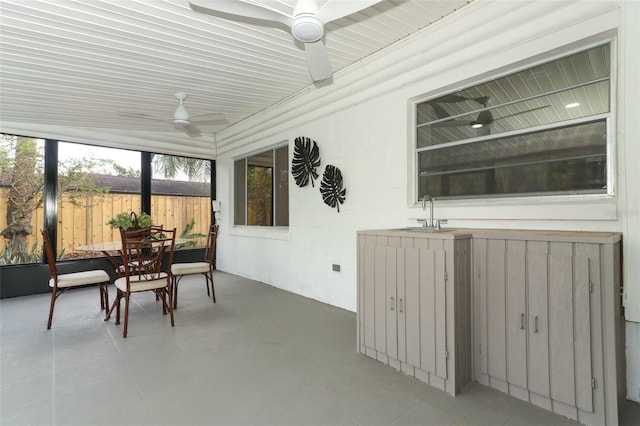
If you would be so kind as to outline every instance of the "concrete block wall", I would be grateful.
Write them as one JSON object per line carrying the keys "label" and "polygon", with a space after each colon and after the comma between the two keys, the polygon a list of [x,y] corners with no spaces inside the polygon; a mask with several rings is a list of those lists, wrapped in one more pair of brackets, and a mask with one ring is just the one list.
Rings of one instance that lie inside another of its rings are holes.
{"label": "concrete block wall", "polygon": [[626,368],[627,374],[627,398],[640,403],[640,323],[627,321],[626,324],[626,354],[627,364]]}

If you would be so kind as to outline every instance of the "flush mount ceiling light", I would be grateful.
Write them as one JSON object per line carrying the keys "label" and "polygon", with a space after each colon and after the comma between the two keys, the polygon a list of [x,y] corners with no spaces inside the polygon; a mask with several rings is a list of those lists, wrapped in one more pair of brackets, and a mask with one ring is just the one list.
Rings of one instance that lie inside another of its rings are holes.
{"label": "flush mount ceiling light", "polygon": [[577,102],[571,102],[573,103],[566,104],[565,107],[566,109],[570,109],[578,107],[581,104]]}
{"label": "flush mount ceiling light", "polygon": [[323,35],[323,24],[313,15],[306,16],[298,16],[295,18],[291,28],[292,35],[297,39],[305,43],[312,43],[321,39]]}

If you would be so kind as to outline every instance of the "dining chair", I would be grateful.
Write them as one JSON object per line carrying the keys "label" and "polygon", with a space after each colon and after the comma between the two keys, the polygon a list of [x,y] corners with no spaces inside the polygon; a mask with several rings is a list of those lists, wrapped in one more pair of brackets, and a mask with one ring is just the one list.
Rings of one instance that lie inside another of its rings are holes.
{"label": "dining chair", "polygon": [[[191,275],[200,274],[204,275],[208,296],[212,296],[213,303],[216,303],[213,275],[213,270],[215,269],[216,255],[216,248],[219,225],[215,224],[210,226],[205,253],[204,260],[199,262],[179,263],[172,264],[171,269],[174,309],[177,309],[178,291],[178,286],[180,281],[184,276]],[[208,290],[210,285],[211,291]]]}
{"label": "dining chair", "polygon": [[[152,291],[162,303],[163,316],[169,312],[171,325],[174,326],[174,318],[172,306],[172,299],[170,271],[175,245],[175,239],[176,229],[166,229],[156,228],[152,231],[148,228],[134,230],[121,230],[124,275],[115,281],[116,291],[116,300],[114,304],[116,311],[116,325],[120,324],[121,300],[125,300],[123,337],[127,338],[131,294],[146,291]],[[163,259],[167,258],[166,267],[163,268]],[[111,310],[106,318],[108,321]]]}
{"label": "dining chair", "polygon": [[[136,229],[140,230],[142,235],[145,231],[148,235],[153,234],[157,234],[162,233],[163,229],[163,225],[151,225],[150,227],[136,228]],[[125,273],[125,269],[124,265],[123,260],[118,262],[118,261],[112,258],[110,259],[116,270],[118,277],[124,277]],[[137,267],[135,259],[130,266]],[[122,260],[122,254],[121,257]]]}
{"label": "dining chair", "polygon": [[45,251],[50,273],[49,285],[52,289],[50,306],[47,329],[51,328],[55,304],[58,297],[69,288],[97,284],[99,287],[101,310],[106,309],[109,305],[107,285],[109,284],[110,278],[106,271],[102,270],[89,270],[80,272],[61,274],[57,273],[56,259],[48,231],[42,228],[41,233],[43,237]]}

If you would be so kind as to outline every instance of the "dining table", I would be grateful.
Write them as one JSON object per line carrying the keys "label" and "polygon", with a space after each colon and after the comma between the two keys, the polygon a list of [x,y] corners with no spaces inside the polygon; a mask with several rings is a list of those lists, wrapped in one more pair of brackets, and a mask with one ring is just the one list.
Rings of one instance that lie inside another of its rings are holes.
{"label": "dining table", "polygon": [[[118,269],[122,263],[115,257],[121,257],[122,253],[122,243],[121,239],[116,241],[111,241],[101,242],[78,246],[74,247],[74,251],[79,252],[102,252],[114,266],[116,273],[118,273]],[[185,238],[175,238],[175,247],[178,247],[186,245],[193,240]]]}
{"label": "dining table", "polygon": [[[118,240],[119,241],[110,241],[90,244],[86,245],[82,245],[74,247],[74,251],[89,252],[102,252],[106,254],[110,252],[118,251],[119,253],[122,249],[122,241]],[[188,244],[192,240],[185,238],[175,238],[175,245],[176,247]]]}
{"label": "dining table", "polygon": [[[107,242],[102,242],[78,246],[74,248],[75,251],[86,252],[102,252],[113,265],[116,273],[119,277],[121,275],[121,271],[122,262],[115,257],[122,257],[122,241],[105,241]],[[185,245],[192,241],[192,240],[185,238],[175,238],[174,247]],[[115,301],[106,314],[105,321],[109,319],[111,314],[115,308],[117,301]]]}

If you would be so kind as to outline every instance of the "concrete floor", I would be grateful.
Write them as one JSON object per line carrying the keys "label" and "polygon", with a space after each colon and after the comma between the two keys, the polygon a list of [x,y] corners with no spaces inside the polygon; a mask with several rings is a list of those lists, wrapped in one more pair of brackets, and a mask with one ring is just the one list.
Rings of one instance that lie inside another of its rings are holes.
{"label": "concrete floor", "polygon": [[[174,329],[151,294],[137,294],[131,310],[128,338],[122,339],[122,327],[102,320],[97,288],[71,290],[58,299],[52,330],[46,330],[49,294],[0,300],[0,425],[418,425],[576,425],[569,420],[475,383],[455,398],[356,353],[356,314],[226,273],[216,272],[217,305],[207,298],[204,282],[196,277],[183,279]],[[640,405],[629,402],[622,425],[640,424]]]}

